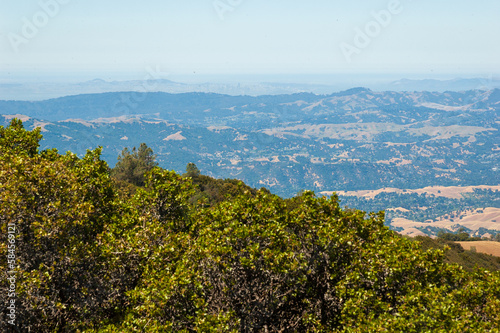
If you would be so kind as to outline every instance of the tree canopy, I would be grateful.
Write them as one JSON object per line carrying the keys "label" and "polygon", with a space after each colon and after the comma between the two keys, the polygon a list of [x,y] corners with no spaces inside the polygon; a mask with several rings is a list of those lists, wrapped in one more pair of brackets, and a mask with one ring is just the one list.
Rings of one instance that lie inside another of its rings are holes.
{"label": "tree canopy", "polygon": [[[26,131],[19,120],[13,120],[8,128],[0,128],[0,291],[4,300],[8,290],[8,226],[15,225],[16,263],[16,313],[15,326],[8,323],[7,302],[0,304],[0,330],[43,332],[371,332],[379,331],[400,332],[493,332],[500,327],[500,274],[481,269],[468,272],[458,265],[445,263],[445,250],[422,250],[421,243],[400,236],[384,226],[384,214],[342,209],[336,196],[329,198],[319,197],[306,190],[291,200],[284,200],[264,189],[256,190],[232,181],[202,180],[208,176],[184,177],[155,165],[152,151],[147,146],[121,154],[122,166],[145,160],[143,179],[134,173],[122,179],[133,180],[139,188],[130,196],[124,196],[113,183],[107,164],[100,159],[101,147],[89,152],[81,159],[70,153],[62,155],[55,150],[38,151],[39,131]],[[235,191],[228,196],[200,206],[201,186],[219,184]]]}
{"label": "tree canopy", "polygon": [[118,157],[118,162],[112,170],[111,175],[118,180],[127,182],[137,186],[144,186],[145,182],[145,174],[159,164],[156,161],[156,156],[151,148],[148,147],[145,143],[141,143],[138,149],[134,146],[131,151],[127,148],[124,148]]}
{"label": "tree canopy", "polygon": [[200,171],[197,166],[194,163],[190,162],[192,163],[188,163],[186,167],[186,173],[182,176],[191,177],[197,177],[201,175]]}

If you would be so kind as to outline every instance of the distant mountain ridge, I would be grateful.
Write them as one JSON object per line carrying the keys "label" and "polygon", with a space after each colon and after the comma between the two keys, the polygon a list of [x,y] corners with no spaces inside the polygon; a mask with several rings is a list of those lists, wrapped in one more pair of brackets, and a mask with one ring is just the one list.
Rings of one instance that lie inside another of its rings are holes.
{"label": "distant mountain ridge", "polygon": [[[343,78],[332,76],[331,80],[325,79],[320,83],[260,82],[245,82],[242,77],[243,82],[216,82],[188,83],[178,82],[167,79],[152,78],[144,80],[110,81],[95,79],[83,82],[71,83],[45,82],[34,83],[18,82],[0,83],[0,100],[22,100],[37,101],[73,95],[128,91],[143,92],[165,92],[174,94],[196,92],[224,94],[236,96],[243,95],[255,96],[266,95],[277,95],[301,93],[310,93],[327,95],[357,85]],[[373,91],[429,91],[434,92],[480,90],[491,90],[500,87],[500,78],[483,78],[440,80],[430,79],[420,80],[404,79],[393,81],[378,80],[367,86]]]}
{"label": "distant mountain ridge", "polygon": [[[366,88],[354,88],[349,90],[327,95],[317,95],[310,93],[302,93],[282,95],[236,96],[197,92],[174,94],[159,92],[151,93],[121,92],[94,94],[84,94],[64,97],[36,102],[18,101],[0,101],[1,114],[23,114],[41,119],[55,121],[75,118],[90,119],[139,114],[159,114],[162,119],[177,116],[189,115],[190,119],[182,119],[182,121],[191,121],[195,123],[205,123],[207,111],[213,114],[217,111],[216,117],[223,118],[230,114],[242,114],[253,108],[267,112],[272,108],[274,113],[278,108],[285,112],[298,112],[307,114],[314,109],[314,113],[323,110],[327,112],[338,110],[364,111],[396,106],[403,111],[407,108],[425,108],[451,111],[460,109],[464,111],[481,110],[485,111],[500,109],[500,88],[489,91],[474,90],[462,92],[447,92],[443,93],[429,92],[374,92]],[[190,118],[194,113],[198,118]]]}

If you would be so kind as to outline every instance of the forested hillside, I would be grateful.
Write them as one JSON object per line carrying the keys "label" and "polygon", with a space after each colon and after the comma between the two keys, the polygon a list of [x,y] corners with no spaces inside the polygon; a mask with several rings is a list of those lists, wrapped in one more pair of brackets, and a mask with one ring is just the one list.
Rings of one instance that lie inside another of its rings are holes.
{"label": "forested hillside", "polygon": [[[0,330],[26,332],[365,332],[379,331],[406,332],[438,331],[467,332],[495,332],[500,325],[500,273],[480,269],[470,272],[455,264],[447,264],[443,250],[423,250],[420,243],[399,236],[384,226],[384,214],[341,208],[336,196],[321,199],[308,190],[286,201],[264,189],[256,190],[236,181],[214,179],[201,175],[195,165],[189,165],[184,176],[155,166],[154,153],[145,146],[121,152],[119,166],[111,170],[101,158],[101,148],[89,151],[81,158],[70,152],[63,154],[53,149],[39,151],[40,130],[26,131],[21,121],[13,120],[9,127],[0,127],[0,285],[2,296]],[[144,178],[131,171],[139,168],[147,172]]]}
{"label": "forested hillside", "polygon": [[386,187],[412,189],[430,186],[462,186],[499,185],[500,151],[499,141],[500,119],[500,89],[451,92],[377,92],[362,88],[357,88],[328,95],[317,95],[309,93],[271,96],[236,96],[196,93],[175,94],[126,92],[70,96],[51,100],[34,102],[0,101],[0,125],[7,125],[13,117],[23,115],[28,128],[41,127],[45,138],[41,145],[45,148],[55,147],[64,152],[70,150],[81,158],[87,150],[101,145],[103,159],[113,166],[123,148],[146,143],[157,153],[160,167],[182,173],[187,163],[194,162],[205,174],[218,178],[237,178],[254,187],[267,186],[273,193],[290,198],[303,189],[310,189],[318,192],[331,191],[375,190]]}

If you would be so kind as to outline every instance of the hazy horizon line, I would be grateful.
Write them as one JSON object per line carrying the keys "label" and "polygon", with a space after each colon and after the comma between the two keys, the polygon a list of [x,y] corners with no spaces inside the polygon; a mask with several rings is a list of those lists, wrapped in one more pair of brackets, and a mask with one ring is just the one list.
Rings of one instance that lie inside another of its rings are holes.
{"label": "hazy horizon line", "polygon": [[[338,83],[338,80],[350,79],[385,82],[404,80],[429,80],[444,81],[473,79],[494,80],[500,80],[500,74],[492,73],[450,73],[398,73],[344,73],[242,73],[230,74],[226,73],[188,74],[167,74],[154,80],[168,80],[181,83],[207,83],[211,82],[218,83],[286,83],[309,84],[329,84]],[[96,80],[101,80],[107,82],[121,82],[143,80],[144,73],[121,72],[99,72],[67,72],[53,73],[19,72],[15,74],[0,72],[0,83],[40,83],[44,82],[51,83],[65,82],[72,83],[81,83]]]}

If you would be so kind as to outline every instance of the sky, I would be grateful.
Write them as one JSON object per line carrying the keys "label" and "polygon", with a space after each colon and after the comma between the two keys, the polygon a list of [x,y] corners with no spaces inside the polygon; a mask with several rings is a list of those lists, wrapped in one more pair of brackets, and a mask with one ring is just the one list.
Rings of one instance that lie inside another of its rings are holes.
{"label": "sky", "polygon": [[496,0],[251,0],[119,0],[0,0],[0,81],[30,80],[51,76],[112,79],[139,79],[152,72],[159,78],[182,75],[191,77],[215,75],[286,75],[299,78],[308,75],[390,75],[421,78],[484,77],[500,74],[500,1]]}

